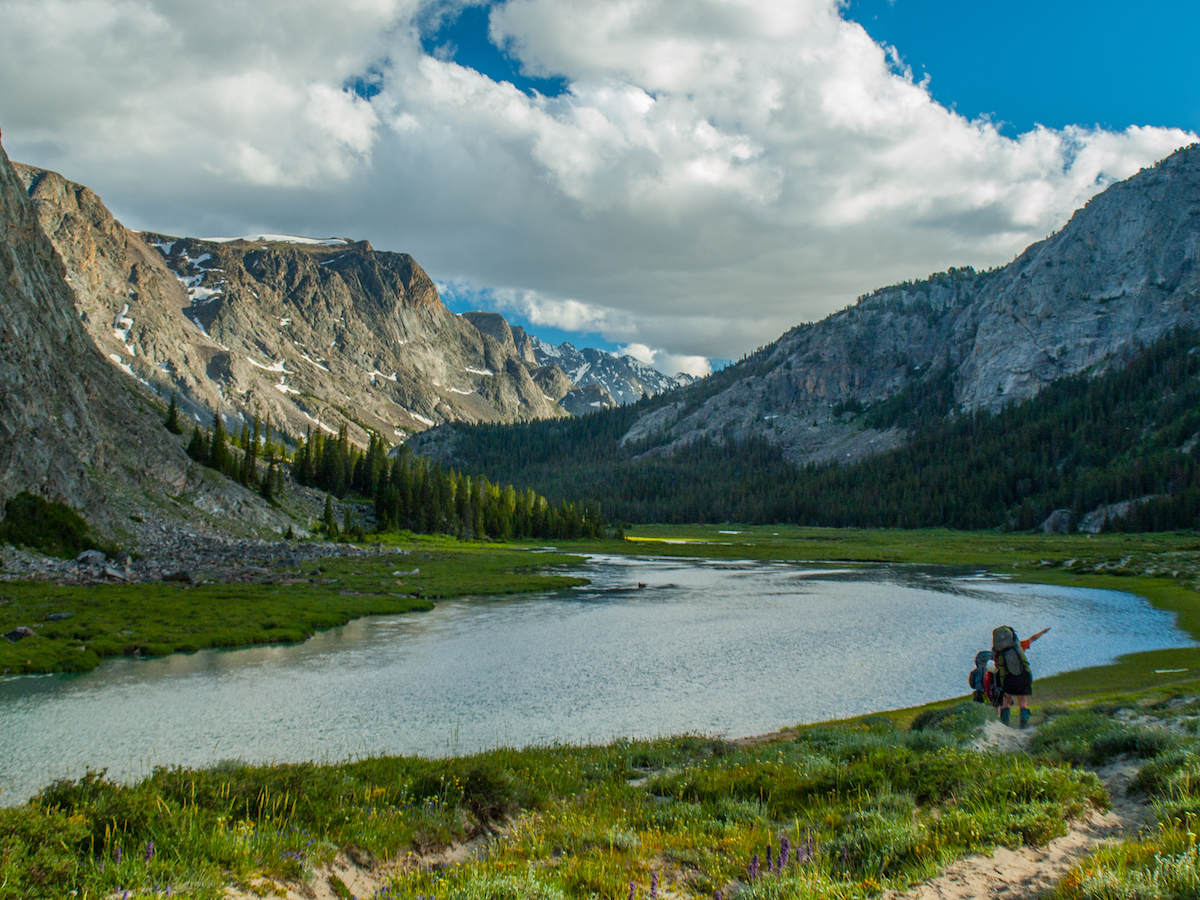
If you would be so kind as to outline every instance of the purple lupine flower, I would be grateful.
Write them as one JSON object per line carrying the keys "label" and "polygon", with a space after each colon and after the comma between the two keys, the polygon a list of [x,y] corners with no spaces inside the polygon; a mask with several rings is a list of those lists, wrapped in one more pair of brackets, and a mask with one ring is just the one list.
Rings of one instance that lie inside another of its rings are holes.
{"label": "purple lupine flower", "polygon": [[116,846],[114,852],[114,859],[116,864],[121,865],[122,853],[120,846]]}
{"label": "purple lupine flower", "polygon": [[714,892],[713,900],[724,900],[724,898],[721,890],[719,889]]}
{"label": "purple lupine flower", "polygon": [[783,834],[780,839],[780,847],[778,868],[782,871],[789,861],[790,849],[790,841],[787,834]]}
{"label": "purple lupine flower", "polygon": [[749,880],[753,881],[758,879],[760,871],[760,863],[759,856],[757,853],[753,855],[748,872]]}
{"label": "purple lupine flower", "polygon": [[630,881],[629,886],[629,891],[628,896],[629,900],[634,900],[636,892],[635,882]]}
{"label": "purple lupine flower", "polygon": [[769,843],[766,848],[765,857],[765,870],[770,873],[774,871],[774,866],[772,856],[773,846]]}
{"label": "purple lupine flower", "polygon": [[843,865],[847,864],[849,859],[849,851],[847,846],[843,846],[840,856],[841,861]]}
{"label": "purple lupine flower", "polygon": [[649,896],[650,900],[657,900],[658,892],[658,874],[656,870],[651,873],[650,891]]}
{"label": "purple lupine flower", "polygon": [[154,842],[151,841],[147,843],[145,850],[145,862],[150,862],[154,858],[155,848]]}

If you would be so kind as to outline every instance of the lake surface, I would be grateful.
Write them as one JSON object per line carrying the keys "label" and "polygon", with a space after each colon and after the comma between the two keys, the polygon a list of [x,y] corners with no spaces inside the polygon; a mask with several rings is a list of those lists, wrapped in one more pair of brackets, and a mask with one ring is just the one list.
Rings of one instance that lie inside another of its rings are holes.
{"label": "lake surface", "polygon": [[968,693],[966,679],[976,651],[990,647],[991,628],[1008,623],[1024,636],[1048,626],[1052,630],[1028,652],[1035,677],[1106,662],[1133,651],[1194,645],[1169,614],[1128,593],[1006,583],[995,578],[900,567],[843,570],[776,563],[597,557],[585,568],[590,587],[533,596],[447,600],[430,613],[373,617],[319,634],[304,644],[109,662],[87,675],[18,677],[0,680],[0,803],[18,803],[57,777],[79,777],[89,765],[125,779],[146,774],[156,765],[204,766],[230,757],[253,762],[325,760],[384,753],[437,755],[550,742],[604,742],[616,737],[649,737],[686,732],[741,736],[801,723],[918,704]]}

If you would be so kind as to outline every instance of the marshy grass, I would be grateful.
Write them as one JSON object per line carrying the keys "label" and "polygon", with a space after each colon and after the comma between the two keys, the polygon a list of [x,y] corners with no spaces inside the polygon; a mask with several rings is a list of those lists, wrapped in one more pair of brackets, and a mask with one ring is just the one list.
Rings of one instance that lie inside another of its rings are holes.
{"label": "marshy grass", "polygon": [[175,583],[64,585],[35,582],[0,582],[0,635],[22,625],[33,629],[36,635],[14,643],[0,639],[0,674],[91,670],[106,658],[124,655],[153,656],[211,648],[298,642],[323,629],[339,626],[361,616],[431,610],[435,600],[471,594],[497,595],[560,589],[587,582],[566,573],[581,557],[549,553],[533,555],[522,550],[484,546],[319,560],[299,566],[277,566],[261,576],[261,583],[188,585]]}

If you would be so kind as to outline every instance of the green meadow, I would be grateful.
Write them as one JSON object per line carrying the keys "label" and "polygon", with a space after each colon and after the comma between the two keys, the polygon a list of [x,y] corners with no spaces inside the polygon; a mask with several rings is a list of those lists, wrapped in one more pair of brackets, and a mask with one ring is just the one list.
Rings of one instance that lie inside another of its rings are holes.
{"label": "green meadow", "polygon": [[[593,746],[506,748],[455,758],[377,757],[339,763],[254,766],[228,760],[205,769],[160,768],[136,784],[115,784],[99,773],[50,785],[23,806],[0,809],[0,898],[223,897],[231,887],[246,896],[281,896],[288,885],[311,884],[344,898],[352,892],[329,865],[346,858],[377,874],[375,897],[498,900],[525,898],[867,898],[935,876],[954,858],[1001,846],[1042,845],[1090,810],[1112,802],[1091,768],[1122,757],[1143,765],[1131,788],[1148,798],[1157,822],[1136,838],[1090,855],[1059,884],[1061,900],[1119,897],[1193,897],[1200,893],[1200,854],[1195,837],[1200,809],[1200,691],[1191,678],[1200,668],[1197,650],[1132,655],[1111,665],[1036,681],[1035,735],[1027,753],[1004,755],[973,750],[970,743],[989,710],[960,699],[848,721],[791,729],[778,739],[748,747],[702,735]],[[1193,534],[1065,536],[715,526],[629,529],[625,539],[559,543],[557,553],[533,553],[519,546],[394,537],[390,542],[412,552],[315,563],[273,572],[270,584],[66,588],[4,583],[0,622],[6,628],[42,617],[38,635],[2,650],[45,644],[44,669],[65,668],[62,653],[108,655],[292,640],[365,614],[423,609],[440,597],[546,590],[580,582],[570,568],[589,552],[971,567],[1036,581],[1132,591],[1175,613],[1182,628],[1200,635],[1196,598],[1200,543]],[[442,852],[465,844],[478,850],[448,865]],[[76,614],[55,623],[43,617],[61,610]]]}

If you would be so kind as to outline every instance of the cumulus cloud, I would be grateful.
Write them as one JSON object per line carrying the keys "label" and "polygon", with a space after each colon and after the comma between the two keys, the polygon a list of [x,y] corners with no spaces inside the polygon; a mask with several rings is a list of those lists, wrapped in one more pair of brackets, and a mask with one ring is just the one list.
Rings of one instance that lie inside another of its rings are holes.
{"label": "cumulus cloud", "polygon": [[693,376],[700,377],[710,374],[712,370],[709,360],[701,356],[690,356],[673,354],[639,343],[632,343],[619,349],[618,355],[629,356],[666,374],[674,375],[682,372]]}
{"label": "cumulus cloud", "polygon": [[8,0],[0,9],[0,123],[13,158],[53,167],[97,189],[130,225],[182,233],[333,233],[368,237],[376,247],[409,251],[437,278],[467,283],[533,323],[588,332],[652,353],[656,366],[700,367],[703,357],[736,358],[801,321],[818,318],[869,289],[953,265],[1000,263],[1054,229],[1094,193],[1196,138],[1175,128],[1039,129],[1009,139],[988,120],[968,120],[937,104],[891,52],[843,17],[839,0],[513,0],[491,7],[489,36],[532,76],[564,77],[569,89],[558,97],[531,96],[422,48],[419,30],[450,8],[443,0],[225,0],[202,6],[157,0]]}

